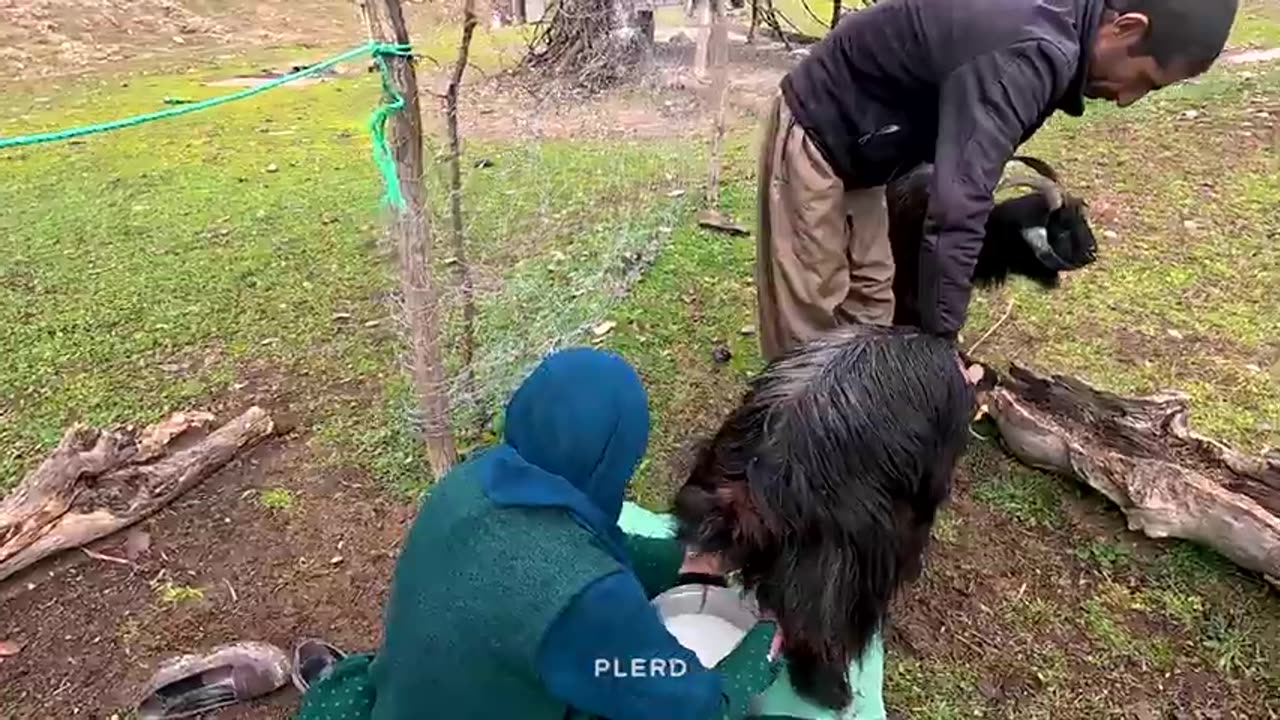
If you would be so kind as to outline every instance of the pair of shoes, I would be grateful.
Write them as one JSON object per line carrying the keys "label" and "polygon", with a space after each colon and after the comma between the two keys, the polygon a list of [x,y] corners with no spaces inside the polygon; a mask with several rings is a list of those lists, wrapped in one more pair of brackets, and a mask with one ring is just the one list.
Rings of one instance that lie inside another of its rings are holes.
{"label": "pair of shoes", "polygon": [[282,650],[273,645],[257,642],[242,642],[218,646],[205,655],[184,655],[164,662],[149,682],[137,709],[139,720],[168,720],[191,717],[275,692],[290,681],[302,692],[331,672],[332,667],[346,655],[334,646],[319,640],[304,639],[295,646],[292,663]]}

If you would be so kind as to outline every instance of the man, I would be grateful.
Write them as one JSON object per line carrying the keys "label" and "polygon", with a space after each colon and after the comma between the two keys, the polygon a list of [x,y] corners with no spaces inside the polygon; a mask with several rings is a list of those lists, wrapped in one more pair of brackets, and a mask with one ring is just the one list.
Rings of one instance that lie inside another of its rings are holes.
{"label": "man", "polygon": [[953,339],[965,322],[974,267],[999,176],[1016,149],[1057,109],[1075,116],[1083,114],[1085,98],[1106,99],[1124,108],[1153,91],[1205,72],[1222,51],[1237,9],[1237,0],[883,0],[870,9],[850,14],[784,80],[770,112],[760,160],[760,219],[757,270],[758,311],[762,351],[768,360],[830,328],[849,323],[891,324],[893,313],[893,262],[887,235],[885,184],[923,162],[935,163],[918,286],[923,331]]}

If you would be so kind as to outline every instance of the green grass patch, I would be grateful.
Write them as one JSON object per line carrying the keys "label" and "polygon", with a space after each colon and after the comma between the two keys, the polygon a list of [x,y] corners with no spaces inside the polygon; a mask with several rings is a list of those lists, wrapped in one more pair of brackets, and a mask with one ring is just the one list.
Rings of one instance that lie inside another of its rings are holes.
{"label": "green grass patch", "polygon": [[1241,48],[1245,47],[1258,48],[1268,48],[1280,47],[1280,10],[1273,0],[1246,0],[1242,3],[1228,41],[1230,47]]}
{"label": "green grass patch", "polygon": [[956,720],[981,716],[983,708],[977,690],[979,677],[973,669],[963,665],[941,661],[918,660],[890,654],[886,659],[885,696],[887,705],[904,712],[911,718],[929,718],[933,720]]}
{"label": "green grass patch", "polygon": [[962,524],[962,520],[954,511],[944,508],[936,517],[932,531],[932,538],[936,541],[951,544],[955,543],[959,540]]}
{"label": "green grass patch", "polygon": [[[0,153],[5,177],[0,192],[0,354],[0,490],[9,486],[77,420],[96,425],[153,421],[173,409],[203,402],[265,373],[344,389],[308,397],[322,438],[346,442],[327,422],[366,430],[335,455],[363,449],[378,475],[401,487],[423,474],[401,412],[379,414],[405,405],[403,390],[380,388],[394,372],[401,345],[391,315],[395,307],[389,249],[380,239],[379,182],[365,125],[379,95],[375,77],[361,76],[303,88],[287,88],[190,116],[64,143]],[[465,157],[466,234],[480,289],[479,383],[489,406],[505,395],[525,366],[554,341],[572,342],[614,303],[656,253],[683,201],[665,196],[692,174],[699,157],[676,144],[611,142],[497,144],[476,140]],[[202,98],[222,92],[201,83],[224,72],[136,77],[126,85],[85,83],[48,96],[6,95],[1,132],[7,135],[92,122],[160,108],[164,97]],[[440,167],[432,166],[433,207],[445,207]],[[491,162],[485,170],[471,168],[480,156]]]}
{"label": "green grass patch", "polygon": [[258,505],[265,509],[276,511],[287,511],[293,509],[296,499],[294,494],[289,490],[285,488],[270,488],[259,492],[257,499]]}
{"label": "green grass patch", "polygon": [[972,449],[966,461],[974,478],[973,497],[978,501],[1020,522],[1033,527],[1054,528],[1061,526],[1063,519],[1062,498],[1063,494],[1062,481],[998,457],[993,457],[997,451],[983,445]]}
{"label": "green grass patch", "polygon": [[1010,613],[1015,625],[1020,629],[1026,632],[1036,634],[1042,633],[1045,629],[1058,621],[1061,615],[1061,610],[1056,603],[1041,597],[1026,596],[1011,601],[1009,605]]}
{"label": "green grass patch", "polygon": [[1254,639],[1256,630],[1253,623],[1243,615],[1236,612],[1211,612],[1205,625],[1202,643],[1202,651],[1205,661],[1220,672],[1251,675],[1259,668],[1261,659],[1256,648]]}
{"label": "green grass patch", "polygon": [[1105,573],[1119,572],[1128,569],[1134,560],[1132,549],[1128,546],[1093,538],[1085,545],[1076,549],[1076,554],[1078,558],[1096,567]]}
{"label": "green grass patch", "polygon": [[1195,593],[1164,588],[1156,588],[1145,591],[1144,596],[1144,602],[1173,620],[1185,629],[1190,630],[1198,629],[1202,623],[1205,610],[1205,603],[1203,598]]}
{"label": "green grass patch", "polygon": [[154,588],[157,599],[165,605],[174,606],[201,600],[205,597],[203,589],[181,584],[176,584],[170,581],[165,581]]}

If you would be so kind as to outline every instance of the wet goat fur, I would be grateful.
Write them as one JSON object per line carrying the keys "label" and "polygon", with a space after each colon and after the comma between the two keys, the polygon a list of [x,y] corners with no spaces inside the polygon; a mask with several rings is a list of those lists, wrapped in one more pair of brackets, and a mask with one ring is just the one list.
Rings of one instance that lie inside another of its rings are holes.
{"label": "wet goat fur", "polygon": [[883,624],[890,601],[899,586],[918,577],[936,511],[949,495],[952,471],[967,442],[975,395],[959,371],[954,350],[947,341],[904,328],[881,329],[853,326],[837,330],[777,360],[752,382],[741,404],[698,449],[691,470],[673,505],[683,543],[700,551],[720,553],[729,567],[739,569],[744,587],[754,591],[760,606],[775,615],[786,638],[783,651],[796,692],[824,706],[841,709],[852,701],[846,670]]}

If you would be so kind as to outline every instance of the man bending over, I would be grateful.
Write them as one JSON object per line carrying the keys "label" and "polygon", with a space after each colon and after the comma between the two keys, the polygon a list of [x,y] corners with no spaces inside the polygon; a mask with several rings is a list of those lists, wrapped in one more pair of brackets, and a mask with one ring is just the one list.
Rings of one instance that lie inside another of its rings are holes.
{"label": "man bending over", "polygon": [[1082,116],[1085,98],[1106,99],[1124,108],[1152,91],[1205,72],[1222,52],[1237,9],[1237,0],[885,0],[845,18],[783,81],[769,114],[760,160],[757,280],[759,325],[763,353],[767,361],[829,329],[848,323],[892,324],[894,266],[889,245],[884,185],[924,162],[935,163],[919,273],[918,300],[925,332],[953,339],[965,322],[973,272],[999,176],[1016,149],[1056,110]]}

